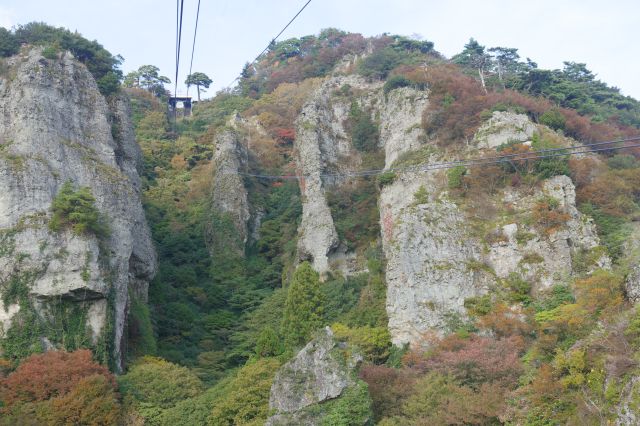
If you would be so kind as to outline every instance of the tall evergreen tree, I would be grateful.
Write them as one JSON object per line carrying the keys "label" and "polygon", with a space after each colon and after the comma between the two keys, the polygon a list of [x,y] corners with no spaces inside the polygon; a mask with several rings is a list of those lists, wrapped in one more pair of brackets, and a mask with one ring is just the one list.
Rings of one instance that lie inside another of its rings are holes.
{"label": "tall evergreen tree", "polygon": [[310,339],[313,332],[322,326],[323,320],[323,296],[319,287],[320,286],[318,273],[314,271],[308,262],[304,262],[297,269],[292,279],[288,292],[282,325],[282,331],[287,347],[292,348],[304,344]]}

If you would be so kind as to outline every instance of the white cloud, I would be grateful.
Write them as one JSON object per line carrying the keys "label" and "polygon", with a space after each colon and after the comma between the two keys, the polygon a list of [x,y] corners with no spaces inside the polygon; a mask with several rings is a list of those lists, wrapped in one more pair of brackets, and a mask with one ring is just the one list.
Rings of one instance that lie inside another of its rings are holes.
{"label": "white cloud", "polygon": [[0,8],[0,27],[5,27],[3,28],[10,29],[14,24],[15,26],[15,13],[12,11],[8,9],[1,7]]}

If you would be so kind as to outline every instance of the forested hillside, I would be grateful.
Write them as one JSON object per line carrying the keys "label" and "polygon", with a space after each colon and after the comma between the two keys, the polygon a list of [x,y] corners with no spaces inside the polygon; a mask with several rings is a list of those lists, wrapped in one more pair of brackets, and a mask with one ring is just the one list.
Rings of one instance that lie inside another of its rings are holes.
{"label": "forested hillside", "polygon": [[[138,168],[142,203],[157,255],[157,271],[146,292],[129,288],[122,359],[126,369],[118,375],[90,340],[60,338],[13,351],[17,327],[3,325],[0,398],[1,424],[59,424],[242,425],[605,424],[637,424],[639,416],[640,311],[634,305],[640,298],[640,229],[636,226],[640,211],[640,103],[601,81],[584,64],[566,61],[562,70],[544,70],[513,48],[483,46],[473,38],[455,57],[445,58],[430,41],[387,35],[370,38],[334,29],[279,42],[243,69],[237,85],[195,105],[191,117],[167,114],[165,83],[157,68],[149,65],[122,79],[118,58],[75,34],[31,23],[12,32],[0,33],[0,91],[15,77],[13,61],[37,45],[43,61],[54,63],[67,51],[86,66],[106,100],[127,96],[141,158]],[[34,292],[2,277],[3,315],[15,300],[25,301]],[[47,212],[51,229],[77,226],[67,211],[60,213],[60,197]],[[4,268],[15,229],[0,229],[0,268]],[[0,161],[16,169],[16,158],[0,135]],[[68,189],[58,193],[93,204],[93,195]]]}

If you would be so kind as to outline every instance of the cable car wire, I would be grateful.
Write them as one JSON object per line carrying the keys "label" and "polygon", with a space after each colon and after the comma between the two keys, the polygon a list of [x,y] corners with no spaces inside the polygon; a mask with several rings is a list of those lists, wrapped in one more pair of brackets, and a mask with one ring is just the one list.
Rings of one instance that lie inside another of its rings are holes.
{"label": "cable car wire", "polygon": [[[187,80],[192,73],[192,70],[194,55],[195,48],[196,38],[198,27],[199,15],[200,9],[200,5],[201,1],[199,0],[198,1],[195,25],[193,41],[192,48],[190,65],[189,69],[189,73],[188,73],[187,78]],[[188,97],[190,85],[188,84],[187,83],[187,87],[186,96]]]}
{"label": "cable car wire", "polygon": [[[457,160],[453,161],[427,164],[417,166],[367,170],[339,173],[326,173],[313,176],[321,178],[360,177],[373,176],[391,172],[397,173],[422,172],[433,170],[454,168],[458,166],[475,167],[496,164],[503,164],[507,162],[535,160],[598,152],[613,151],[630,148],[640,147],[640,143],[620,146],[607,146],[610,145],[636,141],[640,141],[640,137],[629,138],[598,142],[594,143],[561,148],[543,149],[543,150],[489,157]],[[277,175],[257,174],[237,172],[238,173],[226,173],[271,180],[300,179],[308,178],[312,176],[288,175]]]}

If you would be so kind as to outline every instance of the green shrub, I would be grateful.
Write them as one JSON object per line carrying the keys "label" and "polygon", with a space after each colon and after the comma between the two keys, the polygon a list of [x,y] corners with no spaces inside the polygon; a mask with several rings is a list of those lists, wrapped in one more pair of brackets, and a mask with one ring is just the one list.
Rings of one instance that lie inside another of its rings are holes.
{"label": "green shrub", "polygon": [[268,403],[273,378],[280,365],[279,360],[266,358],[252,363],[250,362],[240,369],[236,377],[229,381],[224,393],[221,398],[213,401],[213,408],[207,423],[212,426],[220,426],[250,424],[264,424],[268,415],[269,409]]}
{"label": "green shrub", "polygon": [[283,353],[284,349],[279,334],[271,327],[265,327],[258,336],[256,343],[255,351],[257,356],[262,357],[278,356]]}
{"label": "green shrub", "polygon": [[376,150],[378,146],[379,138],[379,131],[378,126],[371,118],[371,111],[361,109],[357,102],[353,102],[351,106],[349,117],[352,140],[354,147],[358,150],[368,152]]}
{"label": "green shrub", "polygon": [[18,41],[14,35],[9,31],[3,27],[0,27],[0,57],[7,57],[12,56],[18,53],[20,45]]}
{"label": "green shrub", "polygon": [[388,185],[394,182],[397,176],[395,172],[391,171],[387,171],[385,172],[384,172],[378,176],[378,182],[381,187],[387,185]]}
{"label": "green shrub", "polygon": [[640,163],[633,155],[621,154],[616,154],[616,155],[608,159],[607,163],[610,168],[618,170],[625,169],[631,169],[640,167]]}
{"label": "green shrub", "polygon": [[203,390],[203,386],[200,380],[189,369],[171,363],[159,358],[143,357],[130,368],[129,372],[118,379],[118,383],[126,402],[134,407],[143,418],[150,424],[159,424],[158,418],[164,410],[173,407],[179,402],[199,395]]}
{"label": "green shrub", "polygon": [[482,316],[487,314],[492,311],[493,306],[493,302],[491,297],[488,293],[486,295],[471,297],[464,300],[464,306],[471,315]]}
{"label": "green shrub", "polygon": [[[534,169],[535,174],[541,179],[546,179],[554,176],[561,175],[570,176],[570,170],[568,164],[568,157],[556,157],[540,159],[535,162]],[[559,148],[560,146],[552,141],[541,137],[539,134],[535,133],[532,138],[532,148],[536,151]]]}
{"label": "green shrub", "polygon": [[414,193],[414,199],[416,204],[426,204],[429,202],[428,193],[424,185],[421,185],[418,190]]}
{"label": "green shrub", "polygon": [[559,110],[555,109],[549,109],[542,114],[539,118],[539,123],[549,127],[555,130],[564,130],[565,128],[566,121],[565,117],[561,114]]}
{"label": "green shrub", "polygon": [[58,47],[54,45],[50,45],[45,47],[42,51],[42,56],[50,60],[54,60],[58,59],[58,56],[60,51]]}
{"label": "green shrub", "polygon": [[313,332],[322,326],[324,311],[323,307],[324,303],[323,296],[320,290],[320,285],[318,273],[316,273],[308,262],[303,262],[296,270],[289,287],[283,315],[282,330],[288,348],[292,349],[298,346],[303,345],[311,338]]}
{"label": "green shrub", "polygon": [[463,184],[463,178],[466,173],[466,168],[463,166],[455,166],[447,171],[448,187],[451,189],[458,189],[462,188]]}
{"label": "green shrub", "polygon": [[603,244],[606,248],[610,257],[615,261],[623,255],[625,242],[630,234],[631,230],[629,225],[625,219],[621,217],[609,214],[589,203],[585,203],[578,206],[581,212],[590,216],[594,219],[600,237]]}
{"label": "green shrub", "polygon": [[511,273],[505,281],[505,285],[510,291],[509,299],[513,302],[521,302],[527,305],[531,302],[530,294],[531,288],[531,284],[524,280],[519,274],[515,273]]}
{"label": "green shrub", "polygon": [[362,76],[382,79],[386,78],[390,71],[391,71],[406,60],[406,54],[398,51],[390,47],[384,47],[386,48],[380,49],[365,57],[359,65],[358,71]]}
{"label": "green shrub", "polygon": [[404,87],[411,86],[412,82],[405,77],[400,75],[395,75],[390,77],[385,83],[383,87],[383,91],[385,95],[391,91],[398,88]]}
{"label": "green shrub", "polygon": [[89,187],[82,187],[75,191],[72,186],[71,182],[67,181],[62,187],[52,203],[52,217],[49,223],[50,230],[57,232],[67,228],[72,230],[77,235],[88,234],[92,233],[98,237],[103,238],[109,236],[109,229],[95,206],[95,199]]}
{"label": "green shrub", "polygon": [[135,357],[145,355],[155,355],[157,351],[157,347],[152,327],[148,305],[134,296],[131,299],[131,304],[128,321],[128,348],[129,354]]}
{"label": "green shrub", "polygon": [[364,356],[367,361],[379,364],[385,362],[389,356],[391,347],[391,337],[386,327],[372,327],[368,326],[351,328],[339,323],[332,324],[332,329],[337,339],[347,341],[351,344],[357,347],[362,351]]}
{"label": "green shrub", "polygon": [[355,386],[347,388],[339,398],[333,400],[323,404],[326,410],[321,423],[324,426],[337,426],[366,425],[370,423],[373,416],[371,399],[369,393],[367,384],[361,380],[358,380]]}
{"label": "green shrub", "polygon": [[575,298],[572,293],[570,288],[564,284],[556,284],[539,296],[537,300],[532,304],[536,312],[550,311],[561,305],[575,303]]}

